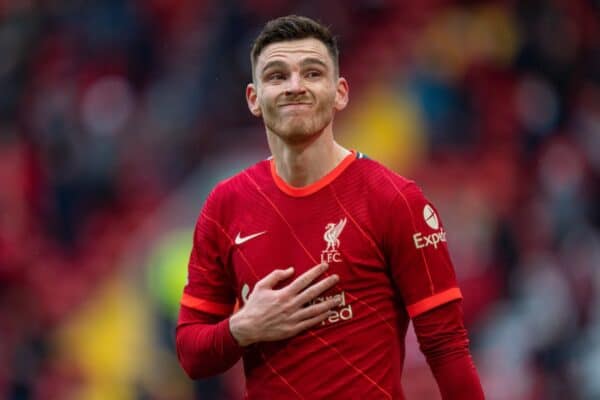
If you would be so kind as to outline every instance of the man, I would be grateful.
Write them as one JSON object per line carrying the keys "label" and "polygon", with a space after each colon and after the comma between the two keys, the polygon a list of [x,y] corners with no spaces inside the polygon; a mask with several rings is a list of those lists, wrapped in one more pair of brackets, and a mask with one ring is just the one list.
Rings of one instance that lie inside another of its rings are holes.
{"label": "man", "polygon": [[[401,376],[404,353],[404,340],[410,318],[444,399],[483,399],[480,383],[468,349],[467,334],[462,322],[461,297],[446,246],[446,234],[435,210],[415,184],[356,152],[347,150],[334,141],[332,126],[335,112],[343,110],[348,102],[349,83],[339,75],[337,44],[327,29],[309,18],[289,15],[269,22],[257,38],[251,52],[253,82],[247,86],[246,97],[250,112],[263,120],[272,157],[219,184],[209,196],[198,219],[189,266],[189,281],[184,290],[177,331],[177,353],[184,370],[194,379],[222,373],[243,357],[247,399],[297,398],[304,399],[402,399]],[[241,307],[234,312],[236,301]]]}

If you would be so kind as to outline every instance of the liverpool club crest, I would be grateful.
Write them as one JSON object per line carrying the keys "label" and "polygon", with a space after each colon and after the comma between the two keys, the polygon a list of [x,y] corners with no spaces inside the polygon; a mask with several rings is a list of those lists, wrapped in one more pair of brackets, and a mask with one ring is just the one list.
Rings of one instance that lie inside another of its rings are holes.
{"label": "liverpool club crest", "polygon": [[340,236],[346,224],[347,220],[346,218],[342,218],[337,224],[333,223],[328,223],[325,228],[325,233],[323,237],[327,244],[326,248],[322,251],[321,256],[321,262],[325,263],[338,262],[342,261],[340,252],[338,251],[340,244],[339,236]]}

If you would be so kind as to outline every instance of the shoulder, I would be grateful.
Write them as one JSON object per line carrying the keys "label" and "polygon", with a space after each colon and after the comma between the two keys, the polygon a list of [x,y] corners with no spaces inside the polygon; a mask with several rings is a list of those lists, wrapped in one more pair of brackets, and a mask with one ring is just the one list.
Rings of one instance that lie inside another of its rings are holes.
{"label": "shoulder", "polygon": [[352,174],[354,179],[357,179],[357,185],[363,188],[361,190],[368,202],[373,213],[382,213],[388,220],[409,219],[419,219],[418,215],[437,212],[435,207],[425,195],[420,186],[414,181],[392,170],[378,162],[363,156],[357,157],[355,169]]}
{"label": "shoulder", "polygon": [[256,180],[260,180],[264,176],[269,173],[269,160],[262,160],[232,176],[226,178],[218,182],[213,188],[206,199],[205,208],[214,214],[220,214],[222,210],[227,209],[232,206],[237,202],[246,198]]}
{"label": "shoulder", "polygon": [[412,180],[394,171],[375,160],[369,158],[361,153],[357,153],[357,158],[355,161],[355,166],[352,176],[367,188],[372,195],[392,199],[398,196],[402,193],[418,188],[417,184]]}

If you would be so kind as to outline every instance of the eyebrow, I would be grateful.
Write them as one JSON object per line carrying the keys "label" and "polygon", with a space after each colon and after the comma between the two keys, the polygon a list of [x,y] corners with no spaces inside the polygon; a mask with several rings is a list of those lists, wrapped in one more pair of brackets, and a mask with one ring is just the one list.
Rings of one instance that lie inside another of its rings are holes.
{"label": "eyebrow", "polygon": [[320,59],[310,57],[312,58],[307,58],[302,61],[301,64],[303,66],[314,64],[318,64],[325,68],[328,68],[327,64],[323,61]]}
{"label": "eyebrow", "polygon": [[[300,65],[304,67],[308,65],[317,64],[325,68],[328,68],[327,64],[319,58],[310,57],[301,61]],[[267,63],[262,69],[262,73],[271,68],[279,67],[280,68],[284,68],[288,66],[285,62],[278,60],[274,60]]]}
{"label": "eyebrow", "polygon": [[276,60],[268,62],[264,67],[263,67],[261,72],[263,73],[267,70],[271,68],[277,67],[281,68],[285,68],[286,66],[286,64],[282,61]]}

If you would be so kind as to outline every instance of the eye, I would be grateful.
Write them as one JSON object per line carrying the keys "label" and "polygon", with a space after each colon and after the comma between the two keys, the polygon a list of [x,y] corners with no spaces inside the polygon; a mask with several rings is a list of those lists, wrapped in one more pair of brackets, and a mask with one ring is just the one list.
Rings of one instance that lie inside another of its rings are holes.
{"label": "eye", "polygon": [[284,74],[280,72],[274,72],[267,75],[267,80],[270,81],[280,81],[285,79],[285,74]]}
{"label": "eye", "polygon": [[306,77],[309,78],[316,78],[322,76],[322,72],[318,70],[310,70],[306,73]]}

